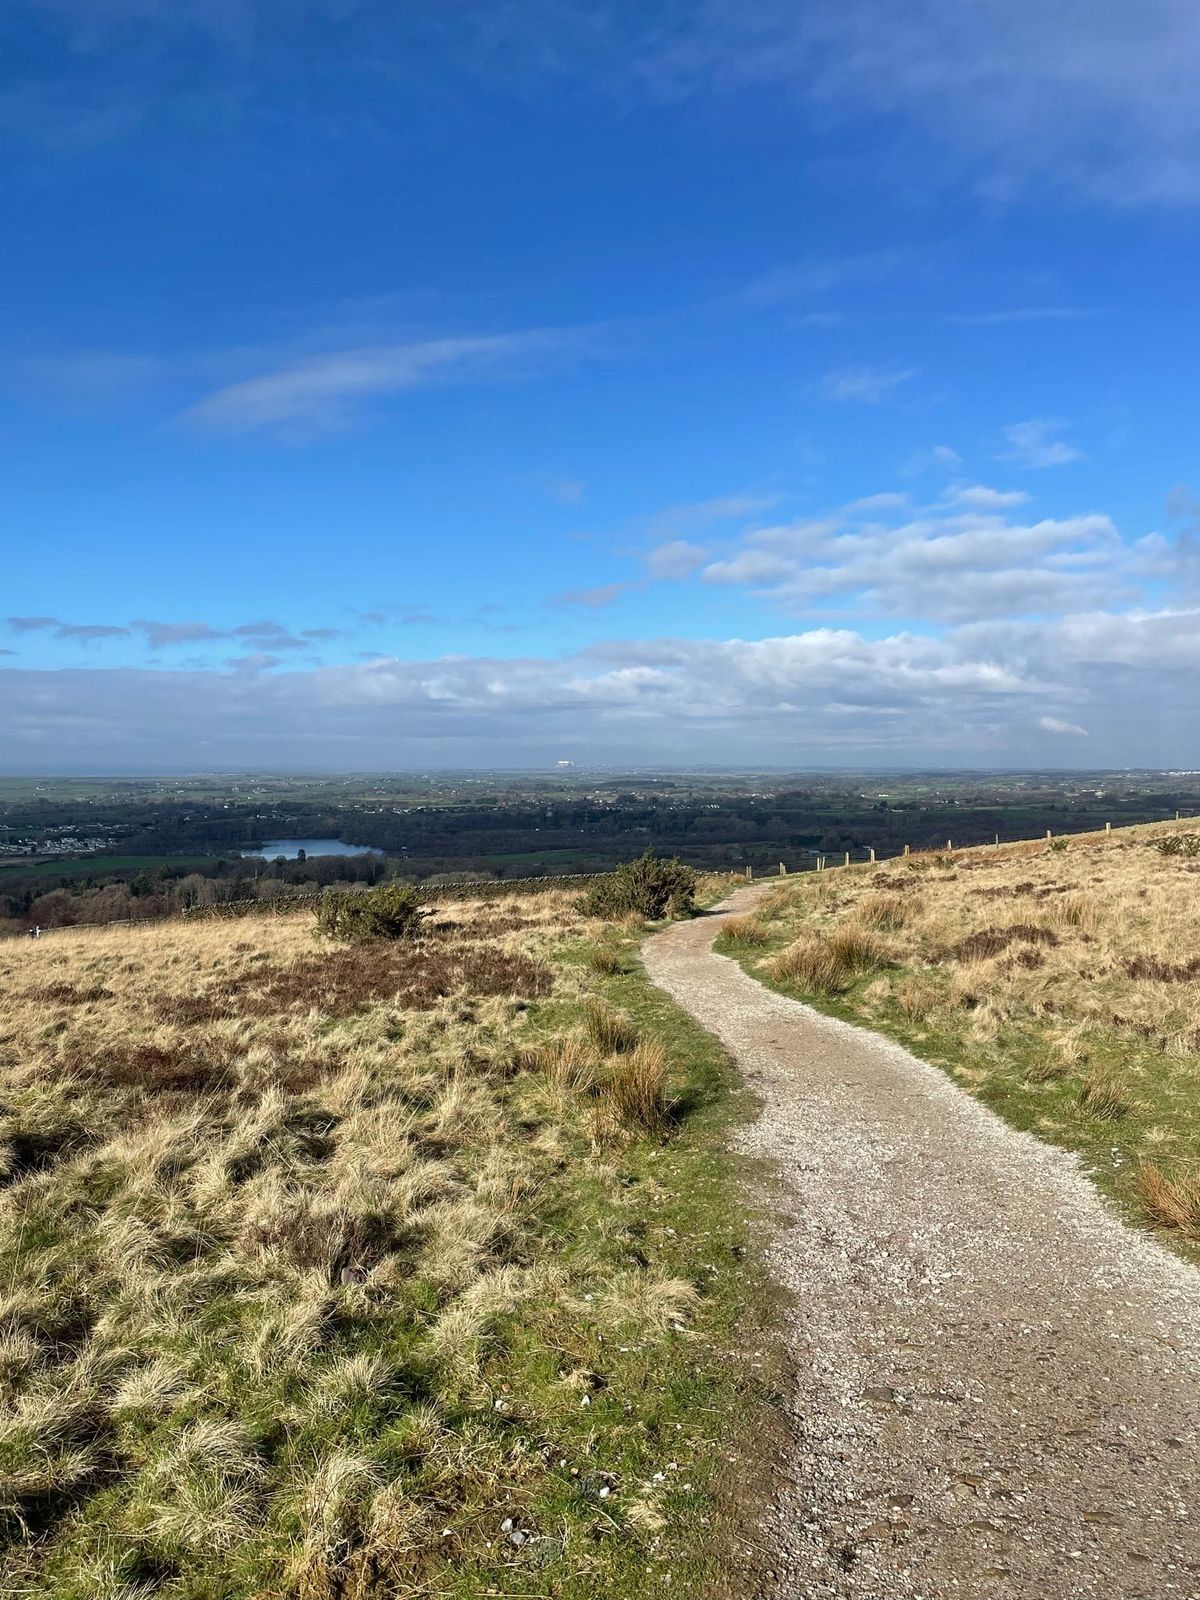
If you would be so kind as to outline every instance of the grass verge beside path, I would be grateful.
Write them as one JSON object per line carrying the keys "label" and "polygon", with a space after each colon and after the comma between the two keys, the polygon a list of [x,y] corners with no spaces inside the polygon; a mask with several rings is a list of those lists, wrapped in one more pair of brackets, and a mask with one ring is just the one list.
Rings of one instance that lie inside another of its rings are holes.
{"label": "grass verge beside path", "polygon": [[1057,840],[911,857],[795,878],[771,891],[753,915],[733,920],[716,945],[759,980],[833,1015],[885,1033],[938,1067],[1016,1126],[1077,1153],[1094,1179],[1131,1220],[1153,1227],[1190,1258],[1200,1259],[1200,841],[1194,823],[1167,823]]}
{"label": "grass verge beside path", "polygon": [[492,1595],[617,1600],[736,1591],[721,1517],[722,1475],[767,1395],[767,1376],[744,1351],[766,1305],[728,1133],[749,1107],[722,1049],[650,985],[636,957],[643,928],[604,929],[563,893],[439,906],[415,944],[316,944],[302,918],[77,930],[0,947],[0,1592],[62,1600],[354,1600]]}

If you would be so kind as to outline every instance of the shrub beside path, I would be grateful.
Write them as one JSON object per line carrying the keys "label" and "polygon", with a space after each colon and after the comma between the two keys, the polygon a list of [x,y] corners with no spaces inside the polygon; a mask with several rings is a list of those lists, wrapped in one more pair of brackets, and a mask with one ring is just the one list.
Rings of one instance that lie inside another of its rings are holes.
{"label": "shrub beside path", "polygon": [[742,1136],[743,1149],[770,1160],[777,1175],[771,1269],[792,1295],[787,1315],[789,1444],[769,1501],[745,1528],[748,1552],[773,1552],[759,1579],[763,1596],[878,1599],[1011,1596],[1018,1600],[1200,1598],[1200,1272],[1119,1220],[1088,1181],[1074,1157],[1012,1129],[935,1069],[891,1042],[768,990],[710,947],[725,917],[752,910],[766,886],[737,891],[712,914],[672,926],[646,943],[644,960],[652,978],[726,1045],[764,1104],[760,1119]]}

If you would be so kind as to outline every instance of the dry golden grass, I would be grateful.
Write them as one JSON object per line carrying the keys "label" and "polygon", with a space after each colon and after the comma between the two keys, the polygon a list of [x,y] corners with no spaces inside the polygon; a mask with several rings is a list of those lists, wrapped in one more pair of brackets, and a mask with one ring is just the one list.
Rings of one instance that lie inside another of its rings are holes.
{"label": "dry golden grass", "polygon": [[1138,1184],[1147,1212],[1159,1226],[1192,1234],[1200,1231],[1200,1172],[1194,1171],[1168,1175],[1149,1160],[1141,1162],[1138,1172]]}
{"label": "dry golden grass", "polygon": [[900,928],[913,919],[919,904],[913,895],[893,891],[869,894],[863,897],[856,907],[856,920],[864,927],[882,930],[892,930]]}
{"label": "dry golden grass", "polygon": [[659,1131],[665,1122],[666,1110],[665,1094],[666,1063],[664,1049],[658,1042],[642,1042],[627,1054],[615,1057],[610,1065],[603,1084],[600,1106],[601,1125],[607,1129],[615,1125],[619,1128],[637,1127],[652,1133]]}
{"label": "dry golden grass", "polygon": [[741,945],[758,945],[767,943],[771,933],[757,915],[747,914],[727,918],[722,927],[721,936],[724,940]]}
{"label": "dry golden grass", "polygon": [[[1143,1151],[1164,1148],[1176,1173],[1200,1159],[1200,857],[1160,852],[1158,842],[1195,831],[1194,823],[1151,825],[1059,841],[916,855],[878,865],[797,877],[771,891],[770,947],[758,961],[773,980],[816,996],[837,997],[836,1005],[957,1060],[966,1081],[1023,1126],[1036,1127],[1085,1154],[1106,1184],[1161,1221],[1171,1204],[1149,1201],[1133,1177]],[[1172,1227],[1200,1239],[1200,1213],[1183,1204]]]}
{"label": "dry golden grass", "polygon": [[[592,1348],[608,1333],[587,1255],[565,1259],[538,1208],[580,1166],[597,1192],[621,1193],[608,1145],[664,1129],[666,1058],[623,1014],[586,992],[588,968],[558,959],[566,942],[588,932],[569,894],[441,906],[415,945],[317,947],[306,917],[72,930],[0,947],[0,1592],[71,1597],[185,1592],[197,1596],[274,1592],[310,1596],[408,1592],[434,1561],[478,1559],[497,1503],[520,1503],[550,1467],[536,1441],[562,1428],[551,1412],[523,1428],[498,1426],[507,1323],[519,1318],[524,1342]],[[672,1275],[628,1265],[624,1292],[644,1307],[685,1301]],[[536,1006],[564,1022],[547,1036]],[[667,1324],[647,1310],[644,1337]]]}
{"label": "dry golden grass", "polygon": [[871,933],[851,922],[847,922],[827,933],[803,935],[779,954],[772,963],[772,972],[777,979],[800,987],[836,994],[847,988],[857,977],[877,964],[882,957],[882,947]]}

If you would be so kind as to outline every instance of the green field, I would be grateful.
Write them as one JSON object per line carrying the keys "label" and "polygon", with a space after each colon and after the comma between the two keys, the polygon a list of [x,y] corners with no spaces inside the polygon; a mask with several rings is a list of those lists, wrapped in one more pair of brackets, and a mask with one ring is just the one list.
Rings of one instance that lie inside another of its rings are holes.
{"label": "green field", "polygon": [[0,860],[0,884],[5,873],[27,876],[86,878],[91,876],[106,877],[127,872],[156,871],[167,867],[196,868],[218,858],[212,853],[204,855],[193,854],[151,855],[93,855],[82,857],[35,858],[24,856]]}

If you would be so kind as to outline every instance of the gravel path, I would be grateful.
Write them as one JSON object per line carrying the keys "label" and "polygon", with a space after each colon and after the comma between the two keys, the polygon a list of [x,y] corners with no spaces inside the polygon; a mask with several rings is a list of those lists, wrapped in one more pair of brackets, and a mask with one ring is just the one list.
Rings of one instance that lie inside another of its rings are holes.
{"label": "gravel path", "polygon": [[775,1553],[762,1592],[772,1597],[1019,1597],[1024,1600],[1200,1598],[1200,1273],[1115,1219],[1070,1156],[1011,1129],[941,1073],[890,1042],[769,991],[709,948],[724,915],[750,910],[763,889],[738,890],[715,914],[673,926],[647,942],[649,975],[730,1049],[764,1107],[740,1143],[778,1171],[780,1212],[769,1264],[793,1296],[788,1321],[791,1443],[774,1498],[747,1537]]}

